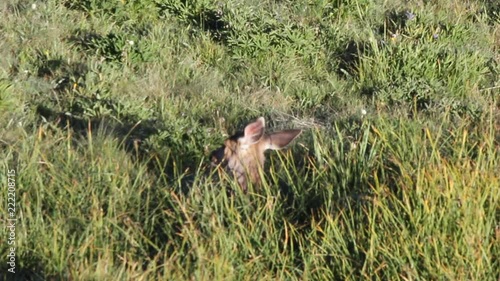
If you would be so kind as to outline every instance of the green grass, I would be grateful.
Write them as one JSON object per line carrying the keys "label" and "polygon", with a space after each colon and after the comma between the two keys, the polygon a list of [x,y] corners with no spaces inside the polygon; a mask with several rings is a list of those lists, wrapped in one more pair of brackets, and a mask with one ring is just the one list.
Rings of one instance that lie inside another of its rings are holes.
{"label": "green grass", "polygon": [[[297,1],[209,0],[43,1],[5,0],[0,5],[0,111],[1,221],[7,225],[7,170],[16,170],[16,275],[7,272],[8,228],[0,229],[1,280],[458,280],[498,280],[500,269],[500,6],[493,0],[460,1],[450,0],[428,1]],[[265,116],[270,129],[302,128],[305,132],[287,151],[269,153],[263,188],[243,194],[228,176],[216,182],[207,170],[209,153],[227,137],[258,116]]]}

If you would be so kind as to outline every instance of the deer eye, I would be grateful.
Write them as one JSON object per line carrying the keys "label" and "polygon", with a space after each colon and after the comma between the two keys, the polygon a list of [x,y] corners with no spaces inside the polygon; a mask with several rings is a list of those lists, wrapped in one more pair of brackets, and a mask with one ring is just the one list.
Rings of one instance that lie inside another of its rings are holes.
{"label": "deer eye", "polygon": [[212,165],[218,165],[223,162],[224,158],[224,156],[225,146],[222,146],[222,147],[212,152],[211,157],[211,161]]}

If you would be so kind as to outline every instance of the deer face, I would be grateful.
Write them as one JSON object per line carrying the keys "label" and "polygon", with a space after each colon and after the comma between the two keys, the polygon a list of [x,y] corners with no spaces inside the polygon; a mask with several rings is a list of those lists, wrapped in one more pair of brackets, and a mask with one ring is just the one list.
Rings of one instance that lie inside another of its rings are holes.
{"label": "deer face", "polygon": [[260,116],[255,122],[248,124],[245,128],[243,133],[236,134],[225,140],[223,146],[212,152],[211,159],[213,166],[223,169],[230,174],[234,175],[242,189],[246,192],[248,181],[257,185],[261,183],[260,170],[264,166],[265,157],[264,152],[269,149],[276,150],[283,148],[287,145],[301,133],[301,130],[285,130],[268,134],[265,133],[265,119]]}

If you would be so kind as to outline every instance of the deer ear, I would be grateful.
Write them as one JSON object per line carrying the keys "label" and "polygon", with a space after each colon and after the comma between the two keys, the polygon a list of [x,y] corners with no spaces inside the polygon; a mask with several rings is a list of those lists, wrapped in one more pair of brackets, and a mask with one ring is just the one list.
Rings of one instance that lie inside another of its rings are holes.
{"label": "deer ear", "polygon": [[265,120],[262,116],[254,122],[247,125],[244,130],[244,136],[240,139],[241,143],[245,145],[249,145],[254,144],[261,140],[264,134],[265,128]]}
{"label": "deer ear", "polygon": [[265,139],[266,145],[266,149],[268,149],[277,150],[285,147],[286,146],[297,137],[301,134],[302,130],[294,129],[292,130],[285,130],[277,132],[275,132],[266,136],[266,141]]}

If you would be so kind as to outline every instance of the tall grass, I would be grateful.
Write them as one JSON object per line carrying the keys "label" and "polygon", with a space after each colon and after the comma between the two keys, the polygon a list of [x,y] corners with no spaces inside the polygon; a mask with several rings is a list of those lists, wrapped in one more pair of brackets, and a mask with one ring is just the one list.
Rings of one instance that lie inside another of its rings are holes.
{"label": "tall grass", "polygon": [[[7,170],[16,170],[16,274],[7,271],[8,227],[0,228],[1,274],[2,280],[275,280],[497,280],[499,275],[500,203],[499,25],[498,6],[494,1],[419,1],[403,4],[398,1],[228,1],[224,3],[209,0],[55,1],[6,0],[0,4],[0,148],[0,182],[7,187]],[[256,116],[265,116],[271,128],[300,127],[305,132],[288,150],[268,154],[263,187],[243,193],[230,176],[209,174],[208,153]],[[1,188],[2,222],[7,225],[7,190]]]}

